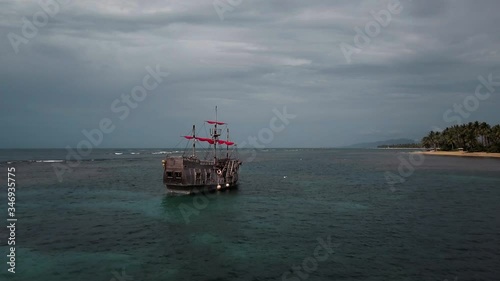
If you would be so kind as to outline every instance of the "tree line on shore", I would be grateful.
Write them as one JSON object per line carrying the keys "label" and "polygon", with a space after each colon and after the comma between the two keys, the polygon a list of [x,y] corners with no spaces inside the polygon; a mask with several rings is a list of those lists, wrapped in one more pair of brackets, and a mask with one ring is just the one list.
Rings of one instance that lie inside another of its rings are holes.
{"label": "tree line on shore", "polygon": [[396,144],[388,145],[386,144],[377,146],[377,148],[396,148],[394,149],[400,148],[398,149],[405,148],[420,148],[422,147],[420,143],[408,143],[404,144]]}
{"label": "tree line on shore", "polygon": [[500,153],[500,125],[491,126],[485,122],[481,123],[477,121],[475,122],[469,122],[468,124],[456,125],[448,127],[441,132],[432,131],[421,140],[422,147],[449,151],[463,149],[464,151],[475,152],[495,152]]}

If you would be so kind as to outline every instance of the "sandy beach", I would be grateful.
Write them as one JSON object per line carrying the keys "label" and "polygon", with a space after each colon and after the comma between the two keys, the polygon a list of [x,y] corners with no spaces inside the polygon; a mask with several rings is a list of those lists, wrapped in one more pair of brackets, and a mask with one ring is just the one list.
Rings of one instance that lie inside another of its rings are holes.
{"label": "sandy beach", "polygon": [[500,153],[496,153],[478,152],[473,152],[453,151],[417,151],[413,153],[425,154],[423,155],[447,156],[466,157],[479,157],[496,158],[500,158]]}

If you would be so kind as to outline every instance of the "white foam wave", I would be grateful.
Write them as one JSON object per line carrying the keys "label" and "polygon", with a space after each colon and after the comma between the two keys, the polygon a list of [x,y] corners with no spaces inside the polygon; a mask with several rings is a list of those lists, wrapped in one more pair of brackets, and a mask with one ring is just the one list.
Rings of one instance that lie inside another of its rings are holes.
{"label": "white foam wave", "polygon": [[166,154],[171,154],[172,152],[163,151],[159,151],[157,152],[152,152],[153,155]]}

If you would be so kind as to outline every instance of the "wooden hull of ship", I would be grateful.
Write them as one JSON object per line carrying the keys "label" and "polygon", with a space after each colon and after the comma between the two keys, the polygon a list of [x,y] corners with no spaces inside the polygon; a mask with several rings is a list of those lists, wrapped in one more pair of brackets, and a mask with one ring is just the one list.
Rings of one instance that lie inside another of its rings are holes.
{"label": "wooden hull of ship", "polygon": [[232,189],[236,189],[238,188],[238,184],[230,185],[229,187],[223,186],[221,184],[220,188],[217,188],[217,185],[170,185],[166,184],[166,188],[168,192],[179,194],[184,194],[188,195],[202,193],[210,193],[218,191],[223,191]]}
{"label": "wooden hull of ship", "polygon": [[195,158],[177,157],[167,157],[163,163],[164,166],[163,181],[168,191],[181,194],[192,194],[237,188],[238,184],[238,175],[240,162],[235,159],[221,159],[214,165],[213,161],[201,161]]}

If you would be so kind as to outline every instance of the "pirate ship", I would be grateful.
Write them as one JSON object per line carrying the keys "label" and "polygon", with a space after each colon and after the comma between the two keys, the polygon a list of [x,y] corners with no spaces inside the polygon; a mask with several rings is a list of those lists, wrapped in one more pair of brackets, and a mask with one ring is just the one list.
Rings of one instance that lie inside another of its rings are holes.
{"label": "pirate ship", "polygon": [[[242,163],[237,157],[236,144],[229,140],[229,129],[226,123],[217,120],[217,106],[215,120],[204,121],[210,126],[210,137],[200,137],[196,135],[196,128],[193,124],[191,135],[181,136],[186,140],[192,145],[192,149],[187,149],[182,156],[174,156],[168,155],[162,160],[163,168],[163,181],[168,191],[176,193],[190,194],[235,188],[238,184],[238,176],[239,168]],[[209,144],[209,147],[200,151],[196,149],[197,143]],[[226,139],[220,139],[223,129],[225,129],[226,135]]]}

